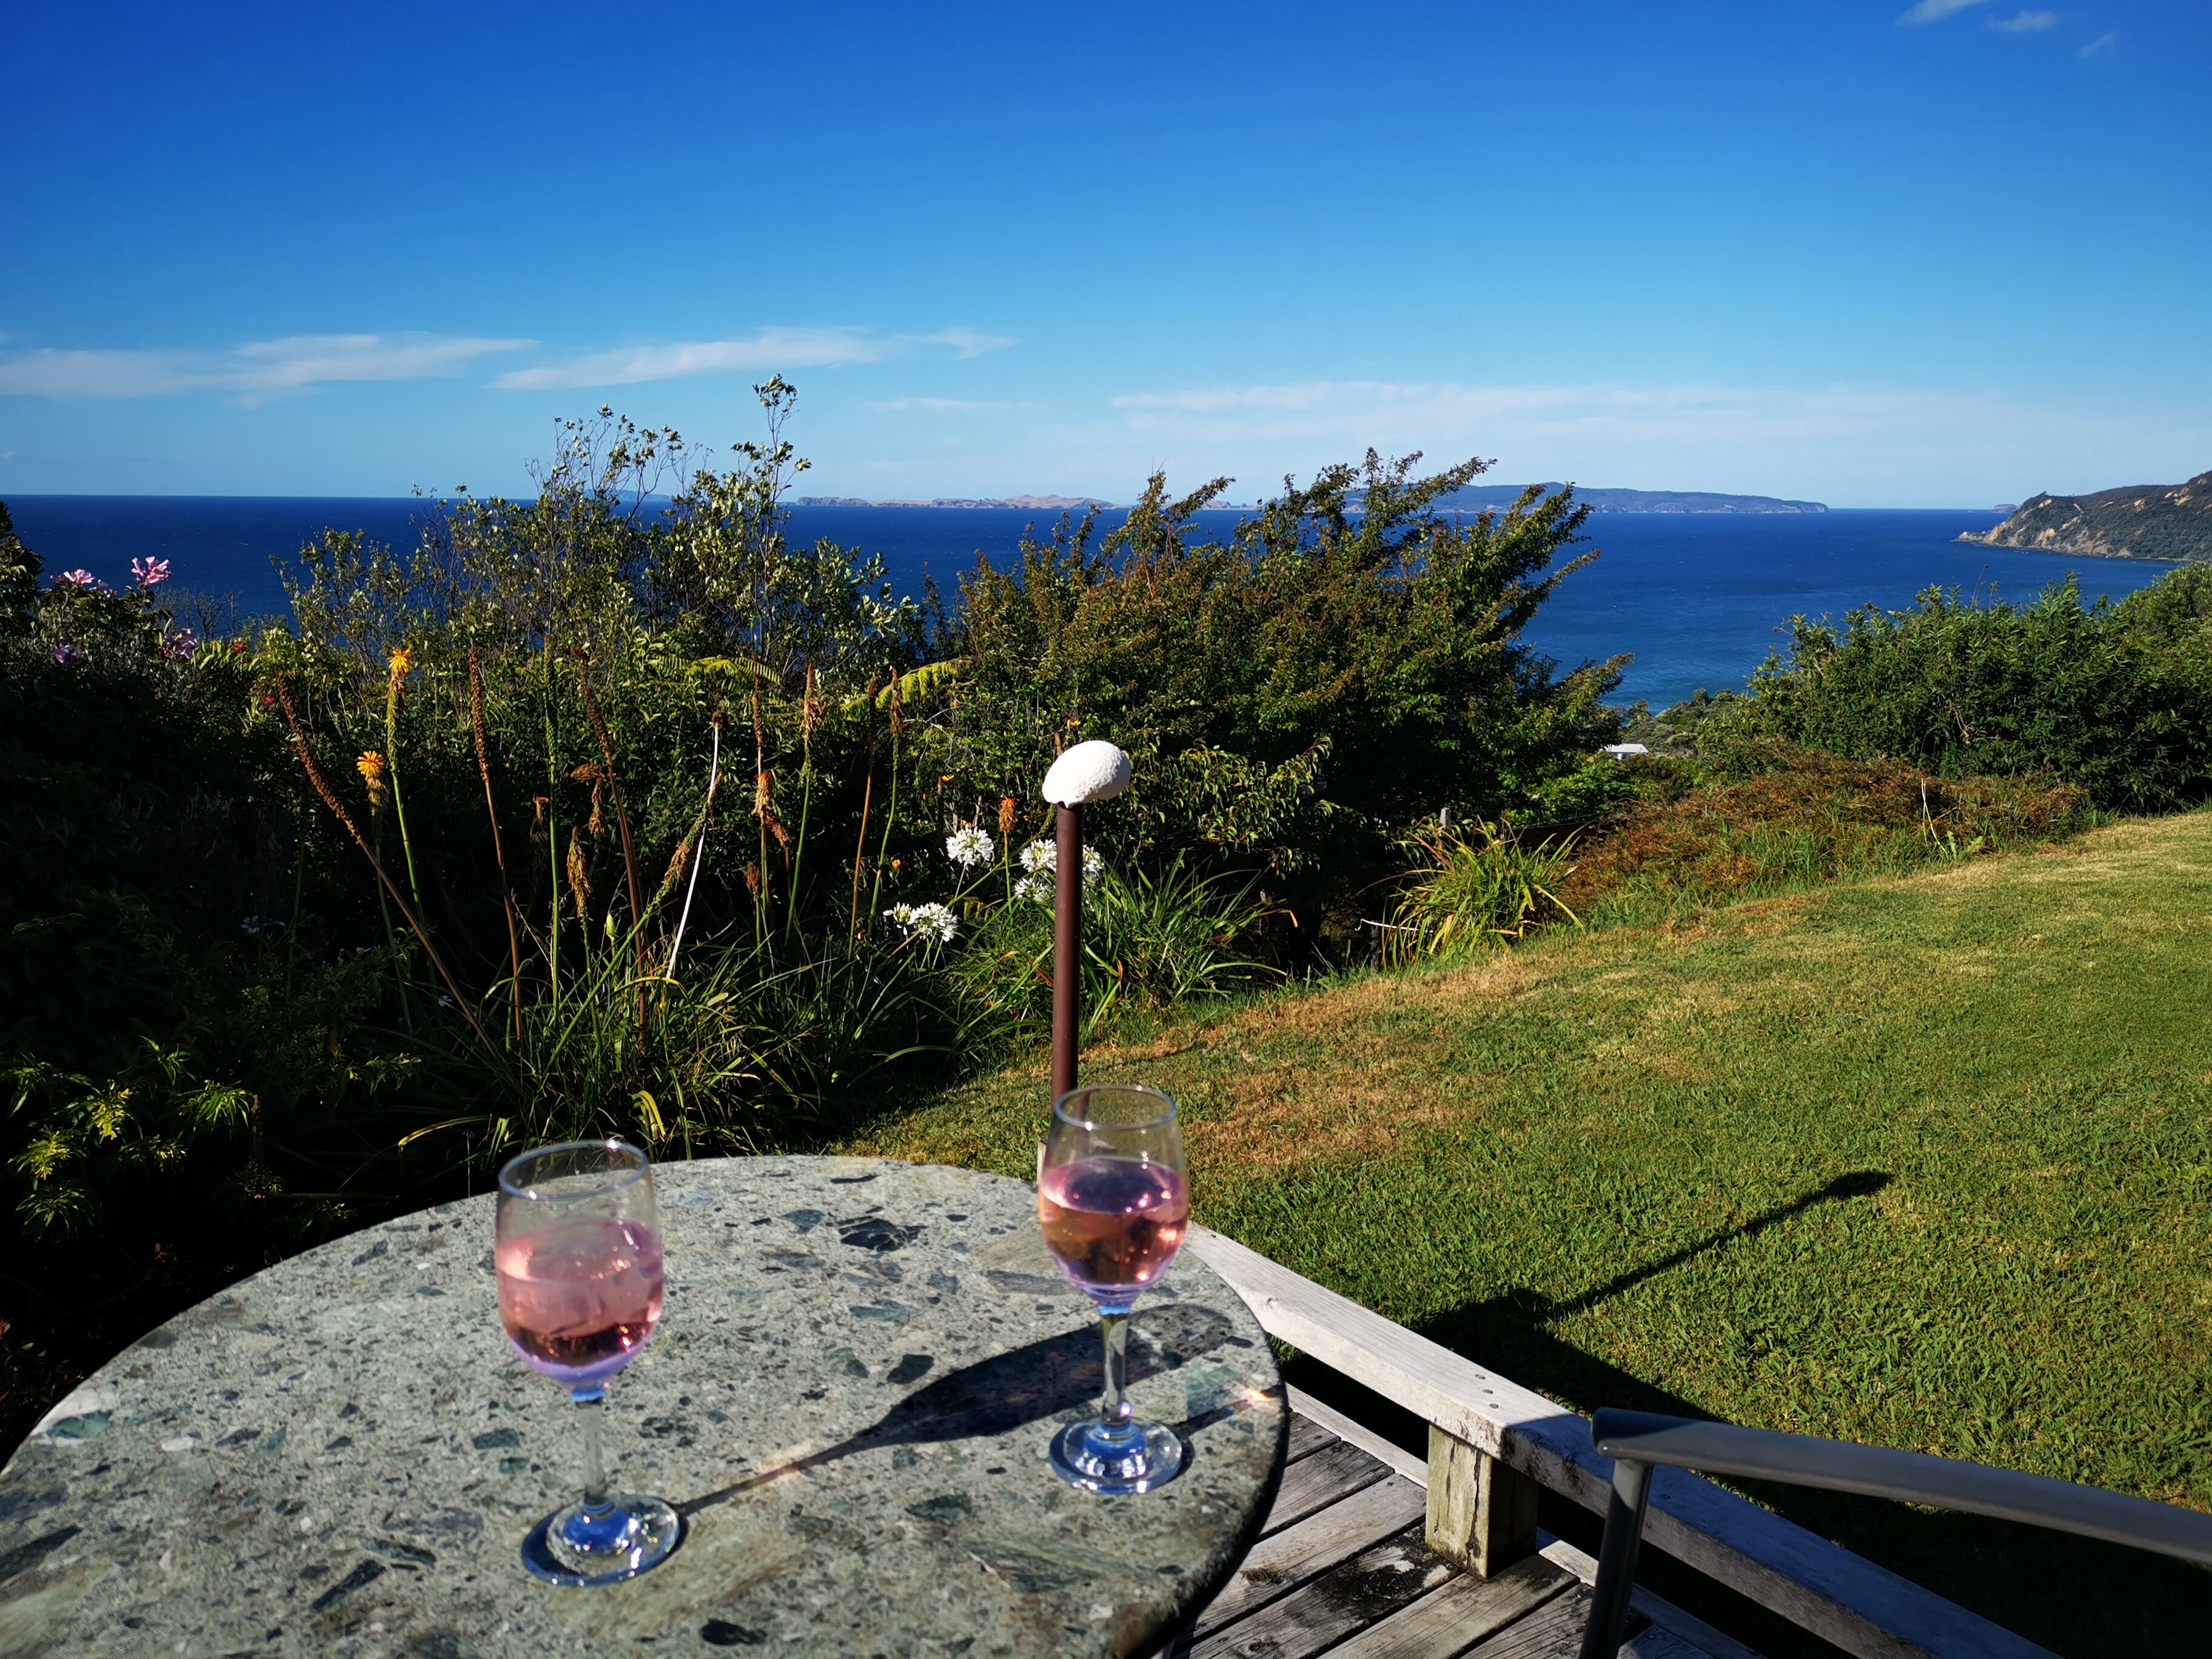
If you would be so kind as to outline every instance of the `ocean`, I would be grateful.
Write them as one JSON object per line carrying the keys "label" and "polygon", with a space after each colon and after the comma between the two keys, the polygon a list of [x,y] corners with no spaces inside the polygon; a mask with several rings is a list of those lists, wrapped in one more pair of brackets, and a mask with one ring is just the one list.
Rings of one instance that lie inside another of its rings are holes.
{"label": "ocean", "polygon": [[[1867,603],[1901,608],[1931,585],[2018,603],[2072,571],[2087,596],[2120,596],[2148,585],[2172,567],[2161,563],[2073,558],[1957,542],[1960,531],[1989,529],[1998,516],[1985,511],[1853,509],[1798,515],[1601,514],[1589,520],[1583,548],[1601,556],[1565,580],[1528,631],[1533,643],[1565,665],[1631,652],[1634,655],[1617,696],[1662,708],[1700,690],[1739,689],[1797,614],[1834,618]],[[397,546],[411,545],[422,503],[410,498],[167,497],[23,495],[8,499],[19,532],[53,572],[82,567],[116,586],[127,582],[132,556],[168,558],[178,590],[235,598],[246,611],[282,610],[284,596],[270,560],[288,557],[324,526],[358,530]],[[927,571],[951,597],[978,550],[1001,562],[1017,549],[1025,526],[1048,527],[1047,515],[1007,508],[804,507],[792,509],[791,535],[807,544],[823,537],[882,554],[896,584],[917,590]],[[1225,532],[1239,514],[1200,515]]]}

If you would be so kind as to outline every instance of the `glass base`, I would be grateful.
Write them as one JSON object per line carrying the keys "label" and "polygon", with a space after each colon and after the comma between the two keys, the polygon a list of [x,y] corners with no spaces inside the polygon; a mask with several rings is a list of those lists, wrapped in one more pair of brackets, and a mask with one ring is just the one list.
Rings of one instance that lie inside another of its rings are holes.
{"label": "glass base", "polygon": [[1051,1442],[1048,1460],[1054,1472],[1072,1486],[1106,1495],[1140,1494],[1165,1483],[1180,1472],[1186,1457],[1185,1447],[1173,1431],[1164,1425],[1133,1421],[1111,1430],[1094,1418],[1064,1427]]}
{"label": "glass base", "polygon": [[667,1558],[682,1540],[683,1522],[672,1508],[660,1499],[626,1495],[613,1497],[597,1505],[579,1504],[541,1520],[525,1541],[520,1556],[526,1571],[548,1582],[568,1586],[590,1587],[621,1582],[647,1571]]}

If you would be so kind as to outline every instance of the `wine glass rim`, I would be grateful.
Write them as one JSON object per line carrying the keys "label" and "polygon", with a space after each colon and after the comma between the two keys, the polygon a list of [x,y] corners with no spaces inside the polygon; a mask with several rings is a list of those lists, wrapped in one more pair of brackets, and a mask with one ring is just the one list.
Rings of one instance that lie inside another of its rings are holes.
{"label": "wine glass rim", "polygon": [[650,1159],[641,1149],[616,1138],[574,1140],[533,1147],[515,1154],[501,1167],[497,1182],[501,1192],[520,1198],[537,1196],[534,1187],[514,1179],[515,1170],[524,1163],[560,1153],[593,1151],[623,1153],[635,1161],[628,1166],[606,1169],[598,1185],[561,1194],[564,1197],[586,1197],[617,1191],[643,1178],[650,1171]]}
{"label": "wine glass rim", "polygon": [[[1148,1127],[1174,1121],[1179,1115],[1179,1105],[1173,1097],[1153,1085],[1107,1083],[1082,1085],[1063,1092],[1054,1101],[1053,1112],[1055,1118],[1079,1129],[1129,1129]],[[1160,1103],[1161,1109],[1153,1116],[1108,1122],[1075,1115],[1069,1104],[1079,1097],[1110,1093],[1149,1097]]]}

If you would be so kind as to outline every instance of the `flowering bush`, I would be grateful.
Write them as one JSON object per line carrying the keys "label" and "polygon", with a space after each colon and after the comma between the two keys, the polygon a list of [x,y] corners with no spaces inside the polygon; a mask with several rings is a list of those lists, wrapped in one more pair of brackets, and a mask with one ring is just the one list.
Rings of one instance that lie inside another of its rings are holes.
{"label": "flowering bush", "polygon": [[[1057,842],[1052,839],[1040,839],[1024,847],[1019,858],[1024,873],[1014,887],[1015,896],[1034,902],[1053,902],[1056,882]],[[1085,888],[1088,890],[1103,870],[1103,854],[1094,847],[1085,844],[1083,856]]]}
{"label": "flowering bush", "polygon": [[883,913],[908,936],[919,939],[927,944],[939,945],[950,945],[958,933],[958,921],[951,908],[942,902],[927,902],[917,905],[901,903]]}
{"label": "flowering bush", "polygon": [[973,825],[957,829],[945,841],[945,849],[948,859],[957,867],[965,870],[987,865],[992,861],[995,849],[992,837],[986,832]]}

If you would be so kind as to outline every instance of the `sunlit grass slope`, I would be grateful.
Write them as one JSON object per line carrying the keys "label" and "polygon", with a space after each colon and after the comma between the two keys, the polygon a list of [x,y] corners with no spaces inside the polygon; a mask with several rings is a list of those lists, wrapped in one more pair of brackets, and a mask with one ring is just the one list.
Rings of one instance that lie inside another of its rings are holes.
{"label": "sunlit grass slope", "polygon": [[[1717,909],[1674,927],[1561,933],[1475,965],[1279,996],[1091,1056],[1087,1076],[1157,1081],[1186,1102],[1200,1219],[1400,1320],[1575,1405],[1632,1404],[1958,1455],[2212,1507],[2212,815],[2118,824],[2045,852]],[[2069,1654],[2166,1652],[2187,1602],[2212,1603],[2212,1577],[2134,1570],[2119,1554],[2033,1551],[2014,1534],[1888,1510],[1792,1504],[1792,1512]],[[1026,1068],[971,1085],[871,1133],[870,1150],[1026,1174],[1040,1131],[1043,1082]]]}

